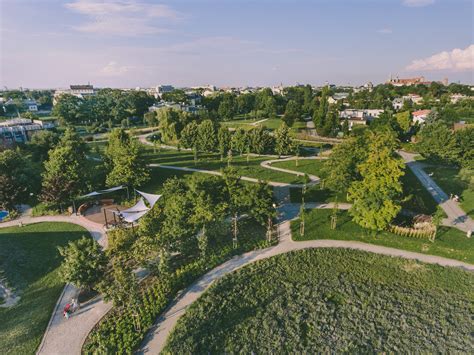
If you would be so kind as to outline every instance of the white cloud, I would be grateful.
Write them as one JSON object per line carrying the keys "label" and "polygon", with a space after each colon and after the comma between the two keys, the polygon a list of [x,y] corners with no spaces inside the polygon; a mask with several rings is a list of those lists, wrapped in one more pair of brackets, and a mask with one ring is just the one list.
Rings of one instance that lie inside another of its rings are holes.
{"label": "white cloud", "polygon": [[129,67],[125,66],[120,66],[117,62],[113,61],[110,61],[109,63],[100,70],[100,74],[104,76],[120,76],[128,72],[129,71]]}
{"label": "white cloud", "polygon": [[166,31],[156,25],[156,21],[175,20],[182,18],[180,14],[167,5],[146,3],[135,0],[76,0],[65,5],[65,7],[80,14],[87,16],[89,21],[73,28],[79,31],[89,33],[94,33],[108,35],[131,36],[154,34]]}
{"label": "white cloud", "polygon": [[434,4],[435,0],[403,0],[403,5],[409,7],[422,7]]}
{"label": "white cloud", "polygon": [[377,29],[377,33],[385,35],[390,34],[394,33],[392,32],[394,31],[390,28],[383,28],[378,30]]}
{"label": "white cloud", "polygon": [[444,51],[431,56],[427,58],[414,60],[405,69],[409,71],[429,71],[442,70],[461,71],[474,70],[474,44],[473,44],[464,49],[457,48],[450,51]]}

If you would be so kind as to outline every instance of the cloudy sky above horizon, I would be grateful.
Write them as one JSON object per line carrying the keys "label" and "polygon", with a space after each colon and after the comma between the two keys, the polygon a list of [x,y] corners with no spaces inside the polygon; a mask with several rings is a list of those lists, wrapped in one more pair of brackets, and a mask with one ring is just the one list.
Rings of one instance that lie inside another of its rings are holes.
{"label": "cloudy sky above horizon", "polygon": [[255,86],[304,83],[318,85],[328,81],[332,83],[358,85],[370,81],[377,83],[385,81],[391,73],[402,77],[424,75],[427,80],[440,80],[447,76],[450,80],[473,84],[474,59],[473,0],[236,0],[185,0],[163,1],[141,0],[0,0],[0,86],[37,88],[64,87],[74,83],[90,83],[100,87],[144,87],[166,84],[188,86],[212,84],[220,86]]}

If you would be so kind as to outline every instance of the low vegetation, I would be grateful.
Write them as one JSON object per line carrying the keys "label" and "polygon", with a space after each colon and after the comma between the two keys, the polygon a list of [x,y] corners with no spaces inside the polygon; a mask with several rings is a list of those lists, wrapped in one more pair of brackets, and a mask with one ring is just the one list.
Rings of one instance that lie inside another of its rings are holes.
{"label": "low vegetation", "polygon": [[474,301],[472,291],[474,280],[472,275],[464,271],[362,252],[339,249],[297,251],[254,263],[225,277],[216,283],[196,302],[190,306],[173,331],[164,350],[165,354],[188,353],[272,353],[276,350],[285,353],[341,353],[345,352],[362,353],[433,352],[471,352],[471,308]]}

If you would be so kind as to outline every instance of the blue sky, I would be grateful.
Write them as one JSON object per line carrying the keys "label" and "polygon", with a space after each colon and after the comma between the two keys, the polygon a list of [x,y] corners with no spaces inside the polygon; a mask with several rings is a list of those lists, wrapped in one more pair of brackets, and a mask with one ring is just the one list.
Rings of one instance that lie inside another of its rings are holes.
{"label": "blue sky", "polygon": [[472,0],[259,0],[187,0],[163,1],[141,0],[1,0],[0,40],[0,85],[11,87],[65,87],[72,83],[92,83],[97,86],[144,87],[170,83],[177,86],[188,86],[214,84],[219,86],[268,85],[306,83],[318,85],[327,81],[338,84],[362,84],[368,81],[376,83],[385,81],[389,75],[410,76],[423,75],[431,81],[448,77],[450,81],[473,82],[474,56],[473,4]]}

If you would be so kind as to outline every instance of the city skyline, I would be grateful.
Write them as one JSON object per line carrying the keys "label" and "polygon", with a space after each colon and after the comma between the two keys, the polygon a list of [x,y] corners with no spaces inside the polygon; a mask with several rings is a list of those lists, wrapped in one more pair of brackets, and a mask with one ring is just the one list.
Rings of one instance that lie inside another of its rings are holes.
{"label": "city skyline", "polygon": [[261,86],[305,84],[320,85],[327,81],[341,85],[361,85],[369,81],[376,83],[385,82],[390,75],[403,77],[424,76],[428,80],[441,80],[446,77],[452,82],[473,83],[474,47],[472,35],[472,1],[419,0],[355,1],[274,1],[179,1],[113,0],[23,1],[1,0],[2,15],[0,38],[1,63],[0,86],[42,88],[67,86],[74,83],[91,83],[99,87],[147,87],[168,83],[177,86],[196,86],[210,84],[221,86]]}

